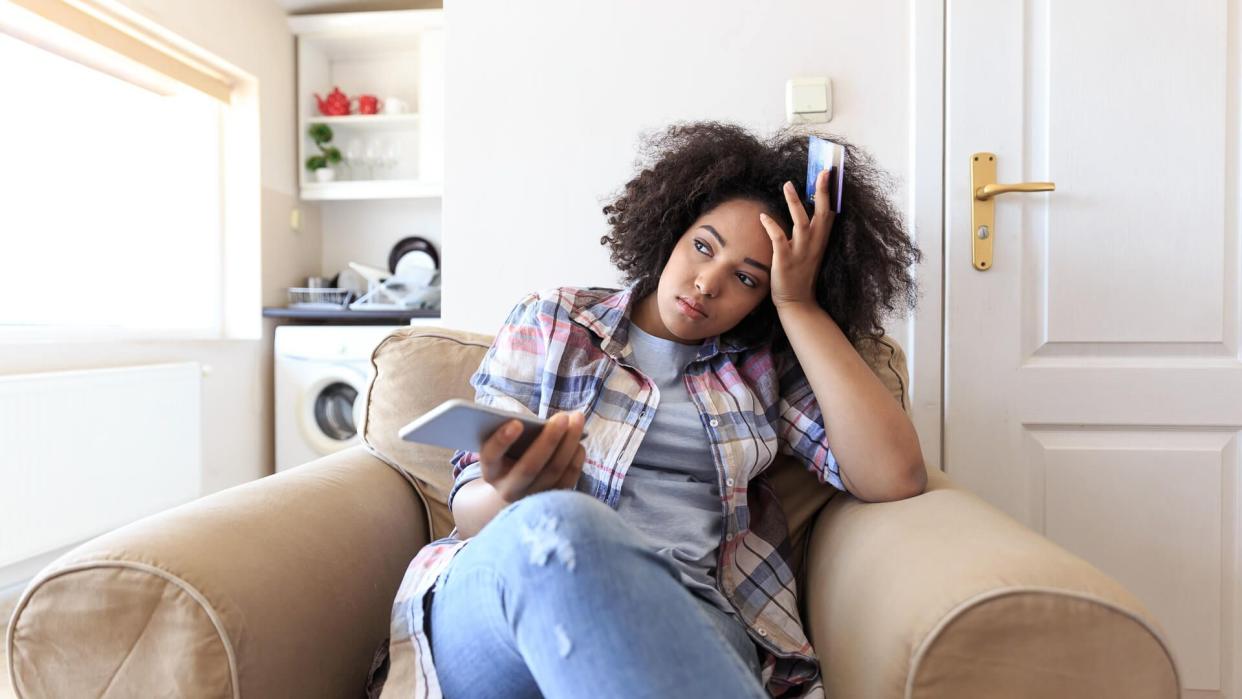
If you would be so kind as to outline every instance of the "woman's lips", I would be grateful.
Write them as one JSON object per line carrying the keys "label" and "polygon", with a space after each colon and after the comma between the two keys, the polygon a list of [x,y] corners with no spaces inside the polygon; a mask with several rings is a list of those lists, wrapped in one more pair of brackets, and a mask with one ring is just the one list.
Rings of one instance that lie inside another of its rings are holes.
{"label": "woman's lips", "polygon": [[682,313],[693,319],[700,319],[708,317],[685,301],[682,297],[677,297],[677,306]]}

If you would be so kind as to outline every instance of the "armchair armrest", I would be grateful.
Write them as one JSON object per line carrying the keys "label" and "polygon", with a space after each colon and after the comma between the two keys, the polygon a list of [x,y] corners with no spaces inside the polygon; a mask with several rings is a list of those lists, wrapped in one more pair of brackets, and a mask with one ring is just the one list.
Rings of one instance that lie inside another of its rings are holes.
{"label": "armchair armrest", "polygon": [[808,553],[807,598],[808,632],[821,663],[826,695],[846,697],[953,697],[982,696],[1078,698],[1109,696],[1178,698],[1179,682],[1175,661],[1162,629],[1129,591],[1097,569],[954,483],[938,469],[929,469],[928,489],[920,496],[895,502],[865,503],[850,497],[833,497],[817,516]]}
{"label": "armchair armrest", "polygon": [[427,515],[418,495],[402,475],[358,446],[298,467],[209,495],[102,535],[61,556],[37,575],[17,602],[6,641],[17,696],[191,696],[195,697],[356,696],[363,694],[371,665],[388,634],[392,601],[408,564],[427,539]]}

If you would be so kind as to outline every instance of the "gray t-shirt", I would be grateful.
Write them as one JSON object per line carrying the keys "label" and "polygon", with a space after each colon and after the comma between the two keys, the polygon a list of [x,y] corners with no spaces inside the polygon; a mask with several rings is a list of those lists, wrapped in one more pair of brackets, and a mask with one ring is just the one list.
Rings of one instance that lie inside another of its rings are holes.
{"label": "gray t-shirt", "polygon": [[[653,419],[623,480],[617,512],[641,534],[650,549],[669,559],[680,572],[681,581],[690,591],[732,615],[737,613],[715,586],[715,571],[723,518],[718,473],[700,413],[689,396],[684,383],[684,369],[697,355],[700,344],[688,345],[650,335],[631,322],[629,334],[635,364],[657,385],[660,397]],[[458,485],[481,477],[481,467],[477,462],[463,469],[456,480]]]}
{"label": "gray t-shirt", "polygon": [[684,381],[685,367],[696,357],[701,345],[688,345],[650,335],[631,322],[629,336],[636,366],[658,385],[659,402],[652,421],[623,480],[617,512],[646,537],[652,550],[672,561],[680,571],[682,582],[693,592],[731,614],[736,612],[715,586],[715,571],[723,517],[718,472],[701,415],[687,392]]}

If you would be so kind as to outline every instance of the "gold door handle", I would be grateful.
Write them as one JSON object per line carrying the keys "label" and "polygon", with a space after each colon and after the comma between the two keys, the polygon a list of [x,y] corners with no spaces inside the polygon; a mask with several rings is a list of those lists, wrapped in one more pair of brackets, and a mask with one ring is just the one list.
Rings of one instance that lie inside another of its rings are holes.
{"label": "gold door handle", "polygon": [[1027,183],[1003,184],[988,184],[977,189],[974,197],[978,200],[985,201],[997,195],[1012,192],[1028,192],[1051,191],[1055,190],[1055,184],[1051,182],[1031,182]]}
{"label": "gold door handle", "polygon": [[972,216],[971,218],[972,264],[977,270],[983,271],[992,268],[994,231],[994,198],[1001,194],[1012,192],[1038,192],[1055,190],[1055,182],[1034,182],[1003,184],[996,182],[996,156],[992,153],[982,152],[972,154],[971,167]]}

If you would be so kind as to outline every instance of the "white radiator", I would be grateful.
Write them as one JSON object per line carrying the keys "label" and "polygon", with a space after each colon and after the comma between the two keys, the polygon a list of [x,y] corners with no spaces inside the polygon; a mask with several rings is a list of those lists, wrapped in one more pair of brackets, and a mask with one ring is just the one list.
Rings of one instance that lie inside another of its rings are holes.
{"label": "white radiator", "polygon": [[46,373],[0,376],[0,568],[79,542],[199,496],[201,479],[201,368],[197,362]]}

